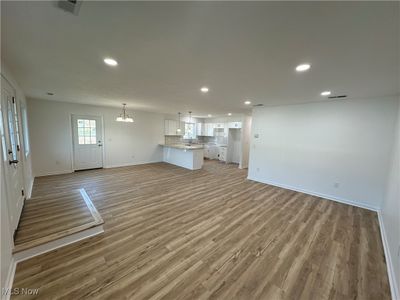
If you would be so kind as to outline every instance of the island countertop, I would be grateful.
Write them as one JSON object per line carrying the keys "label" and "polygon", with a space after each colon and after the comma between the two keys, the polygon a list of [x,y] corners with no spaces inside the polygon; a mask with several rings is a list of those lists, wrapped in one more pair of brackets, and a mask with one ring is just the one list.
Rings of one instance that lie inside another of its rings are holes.
{"label": "island countertop", "polygon": [[201,144],[193,144],[189,145],[185,144],[159,144],[160,146],[174,148],[178,149],[193,150],[203,149],[205,147]]}

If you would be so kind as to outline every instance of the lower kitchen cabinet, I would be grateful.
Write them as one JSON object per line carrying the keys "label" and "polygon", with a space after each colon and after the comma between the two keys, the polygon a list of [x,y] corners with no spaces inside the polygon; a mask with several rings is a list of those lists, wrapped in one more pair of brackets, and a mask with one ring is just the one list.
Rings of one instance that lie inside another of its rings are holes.
{"label": "lower kitchen cabinet", "polygon": [[227,160],[227,147],[218,147],[218,158],[221,162],[222,161],[226,162]]}

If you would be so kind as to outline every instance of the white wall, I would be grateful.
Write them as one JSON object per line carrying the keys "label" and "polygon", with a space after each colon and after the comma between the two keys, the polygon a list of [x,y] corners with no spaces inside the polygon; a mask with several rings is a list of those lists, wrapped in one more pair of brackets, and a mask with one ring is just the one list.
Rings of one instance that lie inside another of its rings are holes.
{"label": "white wall", "polygon": [[146,163],[162,161],[162,149],[158,144],[164,142],[164,115],[160,114],[128,110],[133,116],[135,123],[116,122],[115,119],[120,113],[122,109],[116,108],[77,104],[64,102],[28,99],[28,116],[30,128],[33,170],[34,176],[55,174],[72,172],[72,135],[71,114],[83,114],[103,116],[104,137],[105,167],[113,167]]}
{"label": "white wall", "polygon": [[241,160],[241,155],[242,141],[241,143],[242,130],[240,129],[229,129],[228,132],[228,154],[227,161],[239,164]]}
{"label": "white wall", "polygon": [[390,168],[388,177],[385,197],[381,209],[381,213],[385,235],[386,235],[387,249],[390,256],[389,260],[391,261],[393,274],[393,285],[396,284],[393,290],[393,299],[400,299],[399,289],[400,285],[400,205],[400,127],[400,99],[399,102],[399,107],[397,121],[397,130],[392,151]]}
{"label": "white wall", "polygon": [[[253,110],[249,173],[249,179],[281,186],[337,200],[373,208],[379,207],[384,196],[386,179],[393,136],[398,102],[394,97],[374,100],[352,100],[330,101],[319,103],[258,108]],[[259,137],[255,138],[256,133]]]}
{"label": "white wall", "polygon": [[242,143],[242,150],[239,168],[248,168],[249,164],[250,141],[251,138],[252,116],[246,116],[243,120],[242,129],[242,137],[241,135]]}

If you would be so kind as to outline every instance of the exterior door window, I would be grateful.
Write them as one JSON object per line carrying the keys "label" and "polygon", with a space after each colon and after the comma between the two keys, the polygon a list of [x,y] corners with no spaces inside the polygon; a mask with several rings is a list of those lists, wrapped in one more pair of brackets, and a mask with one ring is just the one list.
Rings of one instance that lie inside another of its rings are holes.
{"label": "exterior door window", "polygon": [[78,141],[79,145],[88,145],[97,144],[96,133],[96,120],[84,119],[79,119],[77,120],[78,128]]}

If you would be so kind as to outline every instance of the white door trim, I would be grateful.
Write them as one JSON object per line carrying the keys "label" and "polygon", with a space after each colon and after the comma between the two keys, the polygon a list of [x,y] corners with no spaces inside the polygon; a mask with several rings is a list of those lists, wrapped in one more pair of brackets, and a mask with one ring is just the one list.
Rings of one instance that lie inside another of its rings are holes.
{"label": "white door trim", "polygon": [[74,159],[75,161],[74,145],[75,141],[74,140],[74,129],[73,120],[74,116],[77,117],[91,117],[100,118],[101,120],[102,125],[101,132],[103,143],[101,148],[102,156],[102,168],[105,168],[105,149],[106,145],[105,140],[105,128],[104,119],[103,115],[83,114],[77,114],[71,113],[69,118],[70,126],[70,137],[71,145],[70,143],[71,165],[71,172],[73,172],[77,169],[75,169],[75,164]]}

